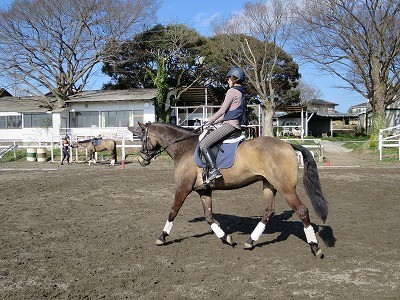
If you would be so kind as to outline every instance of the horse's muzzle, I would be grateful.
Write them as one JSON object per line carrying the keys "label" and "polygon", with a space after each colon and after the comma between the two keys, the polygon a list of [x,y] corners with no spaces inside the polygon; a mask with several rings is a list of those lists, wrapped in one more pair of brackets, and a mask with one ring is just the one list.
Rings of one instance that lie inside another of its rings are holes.
{"label": "horse's muzzle", "polygon": [[141,155],[138,158],[138,163],[139,161],[140,165],[144,167],[150,164],[150,160],[146,158]]}

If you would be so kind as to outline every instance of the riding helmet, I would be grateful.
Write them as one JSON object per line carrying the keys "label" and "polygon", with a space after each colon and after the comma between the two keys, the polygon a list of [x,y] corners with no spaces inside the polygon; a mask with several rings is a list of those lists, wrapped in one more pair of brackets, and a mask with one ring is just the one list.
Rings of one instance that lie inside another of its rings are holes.
{"label": "riding helmet", "polygon": [[233,76],[237,78],[239,80],[244,81],[245,79],[245,74],[243,70],[239,67],[234,67],[227,73],[226,77],[229,77]]}

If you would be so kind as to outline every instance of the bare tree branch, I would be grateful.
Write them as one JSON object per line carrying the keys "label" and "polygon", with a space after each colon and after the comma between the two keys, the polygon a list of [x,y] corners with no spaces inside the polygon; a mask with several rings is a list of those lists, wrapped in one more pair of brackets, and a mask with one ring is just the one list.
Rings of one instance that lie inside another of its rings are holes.
{"label": "bare tree branch", "polygon": [[302,58],[335,75],[342,79],[353,89],[368,99],[373,108],[374,115],[378,115],[380,119],[384,118],[385,107],[394,102],[396,96],[399,92],[400,85],[399,81],[400,73],[399,55],[400,51],[400,2],[396,0],[331,0],[327,1],[307,0],[296,8],[298,17],[297,52]]}
{"label": "bare tree branch", "polygon": [[284,65],[284,61],[288,62],[287,55],[283,50],[291,35],[291,30],[293,21],[290,2],[282,0],[271,0],[266,2],[264,1],[246,2],[241,13],[235,14],[226,22],[222,24],[214,24],[214,29],[215,33],[226,36],[225,47],[229,47],[229,55],[228,59],[232,64],[243,68],[250,84],[258,94],[262,101],[264,112],[264,134],[273,136],[273,118],[276,107],[279,101],[279,92],[282,87],[278,86],[277,74],[277,70]]}
{"label": "bare tree branch", "polygon": [[19,83],[34,89],[38,94],[50,91],[58,101],[56,106],[62,107],[69,94],[74,90],[81,91],[85,86],[94,66],[103,60],[108,59],[103,54],[103,48],[111,40],[121,41],[132,36],[146,21],[154,18],[154,13],[157,8],[157,2],[150,0],[38,0],[34,1],[16,0],[8,10],[1,11],[0,22],[0,62],[3,74],[18,79]]}

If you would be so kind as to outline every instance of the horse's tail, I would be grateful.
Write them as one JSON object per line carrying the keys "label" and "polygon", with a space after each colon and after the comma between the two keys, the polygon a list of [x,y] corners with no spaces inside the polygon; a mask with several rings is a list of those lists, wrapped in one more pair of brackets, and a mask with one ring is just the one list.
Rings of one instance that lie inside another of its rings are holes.
{"label": "horse's tail", "polygon": [[328,212],[328,204],[322,193],[322,189],[317,169],[317,165],[313,156],[309,150],[302,146],[297,144],[291,144],[292,148],[296,150],[301,152],[303,156],[304,168],[303,181],[305,188],[307,194],[310,199],[313,206],[317,214],[324,222],[327,218]]}
{"label": "horse's tail", "polygon": [[115,140],[113,142],[113,147],[114,145],[113,149],[112,153],[113,152],[114,159],[116,164],[117,162],[117,148]]}

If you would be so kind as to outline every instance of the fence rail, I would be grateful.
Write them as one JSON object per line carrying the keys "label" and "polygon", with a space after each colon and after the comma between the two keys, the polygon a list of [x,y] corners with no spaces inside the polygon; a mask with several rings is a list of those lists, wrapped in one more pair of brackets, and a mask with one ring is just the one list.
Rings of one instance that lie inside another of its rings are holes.
{"label": "fence rail", "polygon": [[[289,142],[293,141],[298,142],[304,147],[310,150],[314,157],[314,158],[318,160],[318,162],[323,162],[324,152],[324,148],[322,144],[321,143],[321,139],[281,139],[282,141]],[[303,165],[303,157],[301,153],[297,151],[299,164]],[[307,144],[307,142],[311,142],[315,144]]]}
{"label": "fence rail", "polygon": [[383,129],[380,130],[379,135],[379,155],[380,161],[382,161],[383,155],[383,149],[386,148],[398,148],[398,159],[400,162],[400,125],[397,125],[399,126],[390,127]]}
{"label": "fence rail", "polygon": [[[53,136],[50,143],[42,142],[32,142],[28,145],[25,143],[23,143],[19,140],[14,141],[10,140],[0,140],[0,153],[6,152],[5,148],[6,149],[13,149],[6,151],[14,151],[14,158],[16,158],[16,153],[17,149],[37,148],[45,149],[50,152],[50,158],[51,162],[55,162],[55,155],[54,150],[59,149],[61,154],[62,146],[60,142],[63,136]],[[141,143],[140,139],[132,138],[127,139],[123,136],[116,145],[117,149],[121,149],[121,161],[125,160],[126,154],[126,149],[136,148],[141,148]],[[76,148],[75,157],[78,157],[78,150]],[[89,155],[88,153],[86,150],[85,155],[87,159]],[[88,138],[93,138],[91,137],[85,137]]]}

